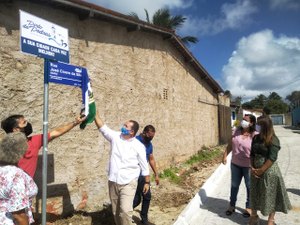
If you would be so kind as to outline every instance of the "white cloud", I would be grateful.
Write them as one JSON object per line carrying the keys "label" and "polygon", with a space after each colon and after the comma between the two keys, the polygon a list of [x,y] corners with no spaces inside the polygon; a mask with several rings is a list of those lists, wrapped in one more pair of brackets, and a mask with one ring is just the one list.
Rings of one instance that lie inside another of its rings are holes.
{"label": "white cloud", "polygon": [[252,5],[250,0],[238,0],[236,3],[232,4],[227,3],[222,6],[221,11],[224,16],[224,26],[230,28],[234,29],[240,27],[241,23],[243,23],[248,20],[249,20],[249,16],[257,11],[256,6]]}
{"label": "white cloud", "polygon": [[206,28],[204,22],[202,22],[198,19],[194,17],[186,16],[186,20],[184,24],[178,31],[179,34],[183,36],[189,35],[192,36],[198,36],[200,32],[200,28],[199,26],[201,22],[202,24],[202,30],[206,29],[207,32],[209,29],[210,23],[209,25],[208,23]]}
{"label": "white cloud", "polygon": [[[178,32],[183,36],[190,35],[196,36],[203,35],[213,35],[221,32],[228,29],[238,29],[251,21],[250,16],[257,11],[257,8],[252,4],[250,0],[237,0],[234,4],[226,3],[221,6],[219,18],[214,17],[202,18],[198,18],[192,17],[188,15],[183,15],[188,19],[183,26]],[[161,8],[167,7],[172,10],[173,9],[182,9],[192,7],[194,0],[143,0],[136,1],[130,0],[84,0],[90,2],[103,7],[108,8],[126,15],[132,12],[136,12],[141,19],[145,20],[146,17],[144,9],[146,9],[151,17],[155,11]]]}
{"label": "white cloud", "polygon": [[206,18],[194,18],[187,16],[187,22],[185,23],[183,28],[179,31],[182,35],[186,35],[190,34],[199,36],[208,35],[214,35],[224,31],[230,29],[234,30],[239,29],[247,24],[251,23],[251,15],[257,12],[257,8],[252,4],[250,0],[238,0],[234,3],[226,3],[221,6],[220,13],[219,17],[214,16],[210,16]]}
{"label": "white cloud", "polygon": [[288,9],[295,10],[300,9],[300,1],[298,0],[269,0],[270,2],[270,7],[273,9]]}
{"label": "white cloud", "polygon": [[284,98],[294,90],[300,90],[300,38],[283,36],[275,37],[271,30],[264,30],[243,38],[237,43],[237,48],[233,53],[227,65],[223,66],[223,78],[225,82],[226,89],[230,90],[234,96],[245,96],[249,98],[253,98],[260,94],[265,94],[267,97],[270,92],[276,92]]}
{"label": "white cloud", "polygon": [[147,9],[148,12],[150,17],[156,11],[161,8],[168,7],[169,9],[176,8],[187,8],[191,6],[193,1],[194,0],[151,0],[153,1],[145,0],[120,0],[85,0],[85,1],[116,11],[126,15],[132,12],[133,12],[137,13],[140,18],[141,19],[145,20],[146,17],[144,9]]}

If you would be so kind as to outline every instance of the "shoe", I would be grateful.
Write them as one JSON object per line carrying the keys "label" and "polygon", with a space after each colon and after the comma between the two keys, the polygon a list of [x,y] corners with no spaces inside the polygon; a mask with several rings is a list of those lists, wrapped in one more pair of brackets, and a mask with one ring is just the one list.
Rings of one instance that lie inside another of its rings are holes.
{"label": "shoe", "polygon": [[256,216],[250,216],[250,219],[248,225],[259,225],[260,223],[260,219],[258,215],[254,215]]}
{"label": "shoe", "polygon": [[229,207],[226,212],[225,212],[227,216],[233,215],[232,214],[234,211],[235,213],[235,207],[233,206],[229,206]]}
{"label": "shoe", "polygon": [[250,217],[251,213],[251,209],[250,208],[246,208],[244,212],[242,213],[243,217],[247,218]]}
{"label": "shoe", "polygon": [[151,222],[150,224],[148,220],[141,220],[141,224],[146,225],[151,225]]}

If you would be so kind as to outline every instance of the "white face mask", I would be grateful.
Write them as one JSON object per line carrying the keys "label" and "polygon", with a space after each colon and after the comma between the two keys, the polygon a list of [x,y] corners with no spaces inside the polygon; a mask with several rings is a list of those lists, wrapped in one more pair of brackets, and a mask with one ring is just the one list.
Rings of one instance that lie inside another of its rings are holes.
{"label": "white face mask", "polygon": [[242,128],[247,128],[251,125],[250,124],[248,121],[244,120],[242,120],[241,124]]}
{"label": "white face mask", "polygon": [[255,127],[256,131],[260,133],[261,129],[261,126],[260,125],[256,125]]}

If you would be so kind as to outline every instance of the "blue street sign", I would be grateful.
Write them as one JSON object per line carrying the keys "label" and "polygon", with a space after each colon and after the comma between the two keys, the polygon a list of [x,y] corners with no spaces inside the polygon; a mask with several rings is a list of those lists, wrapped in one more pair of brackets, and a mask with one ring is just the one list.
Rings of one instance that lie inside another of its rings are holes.
{"label": "blue street sign", "polygon": [[85,68],[68,64],[57,62],[51,62],[50,60],[49,64],[48,75],[49,82],[51,82],[61,84],[74,86],[81,87],[82,85],[82,75],[83,73],[87,73]]}
{"label": "blue street sign", "polygon": [[42,43],[37,41],[33,41],[33,40],[21,37],[21,51],[27,53],[39,56],[39,57],[54,60],[65,62],[69,63],[69,51],[68,51],[58,48],[45,44]]}
{"label": "blue street sign", "polygon": [[60,61],[68,63],[69,61],[69,54],[68,33],[68,29],[35,16],[20,10],[20,39],[21,51],[27,53],[51,60]]}

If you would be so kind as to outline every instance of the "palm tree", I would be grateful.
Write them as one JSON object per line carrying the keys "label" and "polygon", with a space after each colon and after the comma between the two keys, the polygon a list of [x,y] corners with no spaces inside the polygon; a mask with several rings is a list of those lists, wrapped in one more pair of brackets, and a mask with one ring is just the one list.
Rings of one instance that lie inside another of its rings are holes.
{"label": "palm tree", "polygon": [[[179,15],[172,16],[168,8],[158,9],[152,16],[152,21],[150,21],[148,12],[145,8],[146,18],[147,22],[155,25],[158,26],[164,27],[175,31],[183,25],[186,20],[186,17]],[[198,41],[199,40],[195,37],[191,36],[184,36],[186,37],[181,37],[181,40],[186,44],[193,43],[197,43]],[[136,19],[139,19],[138,15],[134,12],[132,12],[128,14],[128,15]]]}

